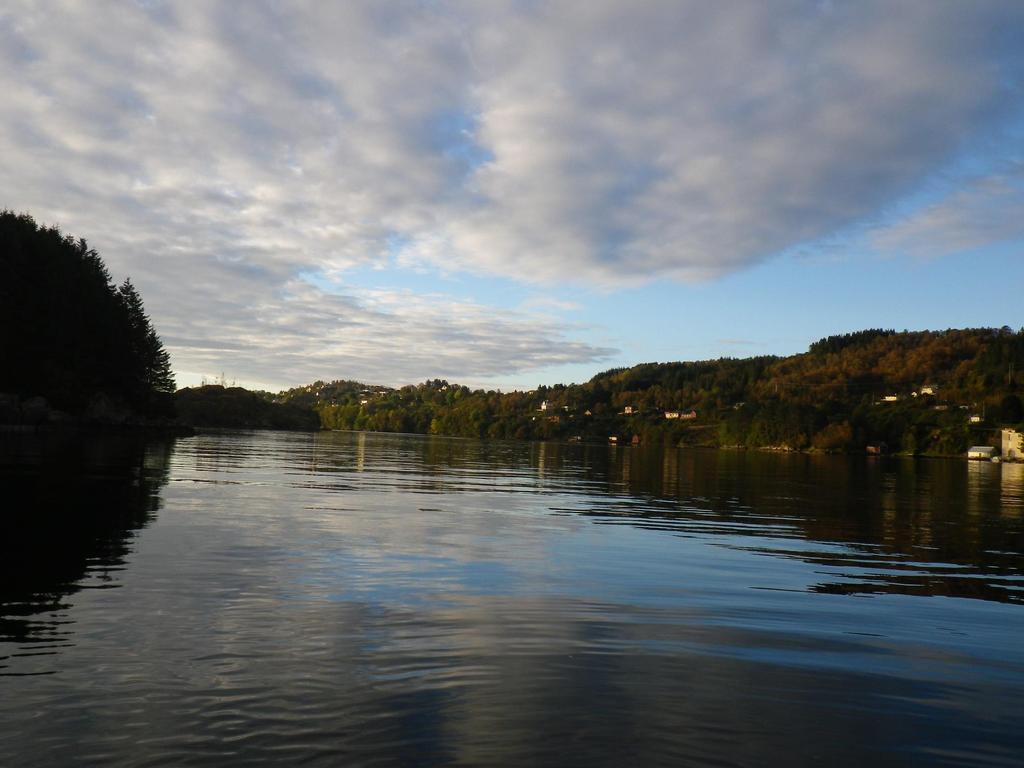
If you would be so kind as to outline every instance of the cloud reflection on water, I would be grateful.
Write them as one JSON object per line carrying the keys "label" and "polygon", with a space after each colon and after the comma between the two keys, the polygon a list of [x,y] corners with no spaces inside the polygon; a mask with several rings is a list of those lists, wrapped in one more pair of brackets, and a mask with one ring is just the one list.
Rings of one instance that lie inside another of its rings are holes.
{"label": "cloud reflection on water", "polygon": [[[1017,739],[1024,665],[1011,629],[1020,609],[993,591],[955,597],[957,587],[933,578],[939,571],[995,583],[1020,574],[1020,472],[966,468],[961,462],[922,462],[488,442],[392,435],[227,433],[181,440],[167,461],[162,510],[117,562],[126,568],[111,575],[123,588],[75,592],[65,610],[71,644],[55,656],[8,659],[20,672],[55,671],[30,685],[9,677],[0,761],[32,766],[72,750],[86,762],[206,765],[274,759],[377,764],[499,763],[707,765],[784,759],[788,764],[900,765],[910,758],[940,762],[1011,764]],[[821,581],[867,586],[878,576],[894,588],[870,598],[814,592]],[[922,600],[919,585],[899,585],[905,574],[926,579],[934,599]],[[46,718],[27,718],[13,701],[47,713]]]}

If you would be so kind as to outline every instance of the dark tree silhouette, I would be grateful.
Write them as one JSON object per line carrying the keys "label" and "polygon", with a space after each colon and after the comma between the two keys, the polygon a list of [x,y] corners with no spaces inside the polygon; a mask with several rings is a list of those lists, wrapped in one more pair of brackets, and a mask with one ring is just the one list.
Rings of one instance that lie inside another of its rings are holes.
{"label": "dark tree silhouette", "polygon": [[175,383],[170,368],[170,359],[144,310],[142,299],[128,278],[117,288],[117,295],[125,312],[128,332],[126,340],[131,352],[131,368],[126,369],[127,379],[124,384],[138,402],[149,402],[151,406],[159,409],[162,401],[175,392]]}
{"label": "dark tree silhouette", "polygon": [[1012,393],[1005,396],[1000,403],[1000,415],[1002,420],[1007,423],[1016,424],[1024,420],[1024,405],[1018,395]]}
{"label": "dark tree silhouette", "polygon": [[128,281],[116,289],[100,256],[82,239],[74,240],[54,227],[40,228],[30,216],[0,210],[0,391],[24,400],[43,396],[51,406],[77,416],[121,414],[152,416],[170,415],[174,385],[167,355],[146,314],[137,291]]}

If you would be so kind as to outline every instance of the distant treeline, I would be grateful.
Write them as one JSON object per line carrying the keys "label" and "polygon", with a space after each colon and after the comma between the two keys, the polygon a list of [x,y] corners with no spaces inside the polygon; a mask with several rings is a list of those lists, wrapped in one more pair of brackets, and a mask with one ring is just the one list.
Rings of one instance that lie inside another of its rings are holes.
{"label": "distant treeline", "polygon": [[290,403],[276,403],[268,393],[249,391],[239,387],[226,387],[218,385],[208,385],[200,387],[182,389],[174,396],[179,422],[194,427],[253,429],[273,429],[307,431],[320,430],[320,417],[311,407]]}
{"label": "distant treeline", "polygon": [[141,297],[128,279],[115,287],[101,257],[81,239],[76,240],[54,228],[42,228],[29,216],[0,210],[0,421],[37,423],[54,419],[119,423],[168,420],[173,414],[174,382],[167,355],[144,310]]}
{"label": "distant treeline", "polygon": [[604,371],[584,384],[560,385],[510,393],[476,390],[439,380],[394,389],[349,381],[319,382],[283,392],[274,400],[315,409],[324,428],[526,439],[638,440],[674,444],[862,451],[868,445],[909,453],[958,454],[972,442],[985,442],[994,426],[1019,424],[1023,417],[1019,391],[1024,369],[1024,331],[985,329],[908,332],[877,329],[826,338],[812,344],[808,352],[794,356],[646,364]]}
{"label": "distant treeline", "polygon": [[796,356],[644,364],[604,371],[585,383],[508,393],[474,390],[438,379],[396,389],[345,380],[318,382],[274,395],[216,386],[182,390],[175,395],[168,356],[143,307],[142,299],[128,280],[115,286],[100,256],[83,241],[37,225],[30,216],[1,211],[0,216],[0,422],[34,423],[65,419],[90,423],[170,423],[177,409],[179,423],[194,426],[295,429],[346,429],[523,439],[608,440],[697,445],[861,450],[868,446],[913,453],[955,454],[971,443],[991,441],[993,427],[1019,424],[1024,417],[1019,391],[1024,362],[1024,332],[1003,328],[912,332],[876,329],[824,338]]}

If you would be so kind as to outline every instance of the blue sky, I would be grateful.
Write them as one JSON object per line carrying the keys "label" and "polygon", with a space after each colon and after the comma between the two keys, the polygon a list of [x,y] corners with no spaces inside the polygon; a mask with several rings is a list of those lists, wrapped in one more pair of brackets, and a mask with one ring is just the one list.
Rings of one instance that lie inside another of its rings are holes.
{"label": "blue sky", "polygon": [[90,240],[118,280],[130,274],[168,348],[181,386],[223,374],[247,386],[275,389],[321,379],[346,378],[396,385],[437,377],[502,390],[587,379],[601,369],[646,361],[794,353],[823,336],[871,327],[909,328],[1024,325],[1024,55],[1024,5],[1010,0],[839,3],[797,0],[749,3],[476,2],[308,3],[67,3],[15,1],[0,8],[0,204]]}

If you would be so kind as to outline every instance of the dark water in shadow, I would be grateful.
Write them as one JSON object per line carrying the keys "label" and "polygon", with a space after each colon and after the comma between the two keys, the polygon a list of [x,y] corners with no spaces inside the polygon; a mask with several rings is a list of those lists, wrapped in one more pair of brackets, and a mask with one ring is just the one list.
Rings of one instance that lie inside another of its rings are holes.
{"label": "dark water in shadow", "polygon": [[118,436],[86,441],[73,434],[55,434],[44,437],[18,433],[0,436],[0,498],[4,509],[0,524],[0,642],[17,644],[11,657],[0,653],[0,676],[27,674],[13,658],[50,655],[69,641],[72,633],[66,629],[68,598],[83,589],[116,588],[133,533],[148,524],[158,506],[158,489],[167,481],[167,462],[174,443],[146,442],[137,437]]}
{"label": "dark water in shadow", "polygon": [[42,443],[26,437],[0,442],[4,519],[0,597],[0,766],[13,765],[851,765],[1022,765],[1024,738],[1024,466],[490,442],[388,435],[230,433],[181,439],[174,445],[106,441]]}

